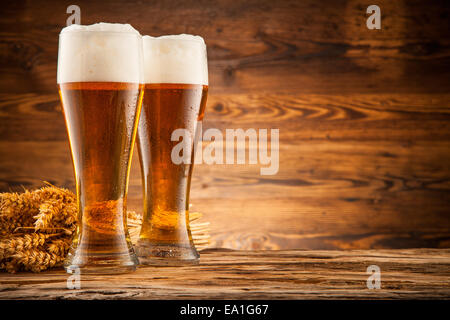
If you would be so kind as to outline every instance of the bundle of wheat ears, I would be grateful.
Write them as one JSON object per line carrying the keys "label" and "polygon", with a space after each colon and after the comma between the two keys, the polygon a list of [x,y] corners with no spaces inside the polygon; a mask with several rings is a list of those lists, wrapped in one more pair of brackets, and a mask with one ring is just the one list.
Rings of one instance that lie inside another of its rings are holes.
{"label": "bundle of wheat ears", "polygon": [[[23,270],[37,272],[53,267],[61,267],[72,241],[77,225],[77,207],[76,196],[69,190],[48,184],[44,187],[31,192],[26,190],[22,193],[0,193],[0,270],[6,270],[12,273]],[[197,251],[207,247],[210,239],[208,222],[199,223],[197,220],[202,217],[201,213],[191,212],[189,216],[192,235]],[[142,219],[137,213],[130,211],[127,214],[128,227],[131,239],[134,244],[138,240]]]}

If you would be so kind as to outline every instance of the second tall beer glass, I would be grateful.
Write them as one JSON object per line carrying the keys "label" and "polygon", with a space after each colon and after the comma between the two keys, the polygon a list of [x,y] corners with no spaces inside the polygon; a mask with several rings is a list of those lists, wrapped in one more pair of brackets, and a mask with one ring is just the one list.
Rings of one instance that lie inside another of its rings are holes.
{"label": "second tall beer glass", "polygon": [[[194,159],[193,145],[198,121],[202,120],[206,103],[208,84],[208,77],[206,47],[202,37],[186,35],[155,37],[143,36],[144,74],[145,90],[142,110],[138,130],[138,147],[143,180],[144,202],[144,217],[139,241],[136,249],[141,264],[175,264],[198,263],[199,256],[193,244],[189,223],[189,199],[190,183]],[[184,152],[189,149],[190,161],[179,162],[179,153],[174,148],[181,143],[185,144]],[[172,135],[176,130],[187,135],[182,140],[178,134]]]}
{"label": "second tall beer glass", "polygon": [[60,35],[58,65],[58,83],[69,139],[75,173],[79,213],[77,233],[64,266],[68,272],[95,273],[120,273],[135,270],[138,262],[128,235],[126,221],[126,203],[129,172],[138,119],[142,100],[142,40],[140,34],[129,25],[99,23],[89,26],[81,26],[73,25],[62,30]]}

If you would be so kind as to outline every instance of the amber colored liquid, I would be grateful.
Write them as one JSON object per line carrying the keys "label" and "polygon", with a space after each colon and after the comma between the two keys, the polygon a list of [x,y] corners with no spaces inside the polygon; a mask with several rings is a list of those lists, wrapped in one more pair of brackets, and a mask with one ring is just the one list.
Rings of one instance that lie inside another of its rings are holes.
{"label": "amber colored liquid", "polygon": [[106,259],[116,256],[122,256],[126,260],[132,250],[126,227],[126,201],[131,158],[136,132],[143,93],[142,85],[130,83],[98,82],[60,83],[59,88],[69,139],[76,181],[79,210],[79,225],[70,254],[73,263],[81,266],[99,262],[93,261],[102,255]]}
{"label": "amber colored liquid", "polygon": [[144,190],[144,218],[140,236],[140,243],[147,241],[153,245],[158,246],[193,247],[188,218],[189,210],[189,198],[190,182],[192,173],[194,152],[192,151],[192,157],[191,164],[173,164],[171,157],[172,148],[180,142],[171,140],[172,131],[180,128],[188,130],[192,139],[190,147],[193,151],[195,133],[197,126],[197,122],[202,120],[206,103],[208,86],[203,85],[181,84],[146,84],[144,90],[144,98],[138,130],[138,146]]}

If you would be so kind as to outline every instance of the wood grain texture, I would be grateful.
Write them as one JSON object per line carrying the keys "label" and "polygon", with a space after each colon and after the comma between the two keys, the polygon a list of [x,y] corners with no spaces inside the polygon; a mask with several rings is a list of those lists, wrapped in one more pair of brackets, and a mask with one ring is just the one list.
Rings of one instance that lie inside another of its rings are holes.
{"label": "wood grain texture", "polygon": [[[155,35],[185,33],[201,34],[207,41],[210,72],[211,93],[250,92],[270,91],[296,93],[391,92],[413,93],[418,92],[448,92],[450,81],[450,67],[449,8],[446,1],[377,1],[382,10],[382,20],[383,26],[381,30],[368,30],[366,26],[366,9],[370,2],[358,0],[301,1],[291,0],[272,1],[268,0],[232,1],[187,0],[168,1],[160,0],[150,2],[115,0],[109,2],[80,0],[76,3],[81,7],[83,25],[103,21],[110,21],[133,24],[142,34]],[[55,92],[58,32],[65,24],[67,2],[54,1],[14,1],[4,5],[0,14],[1,33],[0,68],[3,72],[0,81],[0,92],[28,93],[33,92]]]}
{"label": "wood grain texture", "polygon": [[[203,212],[205,220],[210,221],[213,245],[238,249],[284,249],[302,248],[317,249],[358,248],[448,247],[450,240],[449,200],[450,160],[448,120],[450,114],[449,95],[353,95],[349,96],[268,94],[250,95],[237,94],[225,95],[211,95],[204,123],[204,130],[212,127],[221,129],[257,127],[280,128],[280,169],[276,176],[260,176],[260,165],[197,165],[194,171],[191,196],[193,210]],[[58,99],[55,95],[17,94],[12,100],[9,95],[0,95],[0,117],[6,138],[0,140],[0,186],[3,191],[39,186],[43,180],[74,189],[73,174],[65,129]],[[129,190],[129,208],[138,212],[142,211],[139,166],[135,152]],[[21,138],[24,130],[26,137],[36,137],[35,141]],[[23,129],[23,120],[29,125]]]}
{"label": "wood grain texture", "polygon": [[[81,276],[81,289],[67,290],[68,275],[62,270],[47,271],[41,274],[20,273],[13,275],[4,273],[0,274],[0,299],[240,299],[386,299],[450,299],[450,250],[445,249],[327,251],[234,251],[208,249],[202,252],[199,266],[175,267],[141,267],[135,273],[110,276]],[[366,269],[371,265],[378,265],[381,271],[381,289],[368,289]]]}
{"label": "wood grain texture", "polygon": [[[106,5],[100,1],[79,1],[83,24],[105,21],[130,23],[145,34],[195,33],[205,37],[208,47],[210,87],[203,129],[216,128],[224,132],[228,128],[280,128],[280,161],[278,175],[260,176],[260,165],[197,165],[194,171],[191,198],[194,210],[202,212],[205,220],[210,221],[213,245],[237,249],[362,249],[373,248],[450,247],[450,60],[449,9],[445,1],[378,1],[382,11],[382,30],[368,30],[365,25],[368,2],[356,0],[340,1],[287,0],[211,1],[202,0],[170,1],[159,0],[150,2],[113,0]],[[50,1],[16,1],[2,5],[0,18],[0,192],[41,186],[43,180],[74,190],[74,180],[66,132],[56,88],[56,70],[58,35],[66,20],[66,2]],[[133,160],[129,191],[129,208],[141,212],[141,183],[136,151]]]}

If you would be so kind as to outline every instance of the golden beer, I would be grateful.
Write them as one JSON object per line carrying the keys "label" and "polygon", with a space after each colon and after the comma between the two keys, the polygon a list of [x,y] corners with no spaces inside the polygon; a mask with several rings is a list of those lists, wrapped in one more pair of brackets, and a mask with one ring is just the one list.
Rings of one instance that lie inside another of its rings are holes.
{"label": "golden beer", "polygon": [[[189,200],[190,184],[194,160],[194,140],[198,122],[203,119],[207,96],[207,72],[205,80],[206,56],[206,49],[203,42],[196,40],[177,39],[172,37],[152,38],[144,40],[144,63],[148,63],[146,67],[143,105],[138,130],[138,147],[143,183],[144,205],[144,217],[139,241],[136,249],[141,264],[174,264],[197,263],[199,256],[193,244],[189,224]],[[172,133],[178,129],[184,129],[191,138],[188,147],[192,156],[190,163],[173,163],[172,150],[180,141],[172,141]],[[192,62],[202,70],[193,70],[188,76],[186,67],[179,62],[190,58],[198,59],[201,63]],[[159,63],[161,70],[155,71],[154,63]],[[192,83],[175,83],[179,79]],[[175,51],[179,56],[169,56]],[[148,83],[154,81],[161,81],[161,83]],[[171,83],[163,83],[168,79]]]}
{"label": "golden beer", "polygon": [[[139,65],[140,35],[132,32],[93,30],[85,29],[62,33],[60,37],[60,59],[58,69],[58,85],[67,129],[75,174],[78,204],[78,228],[65,265],[68,272],[95,273],[118,273],[135,270],[138,262],[128,235],[126,223],[126,203],[129,172],[143,92],[139,74],[130,77],[121,66],[114,65],[131,63],[120,58],[121,54],[113,51],[122,49],[122,38],[126,39],[123,50],[130,44],[135,44],[135,63]],[[82,72],[67,73],[63,68],[69,69],[78,63]],[[71,47],[73,54],[61,53],[63,46]],[[79,55],[84,55],[84,60],[77,60]]]}

